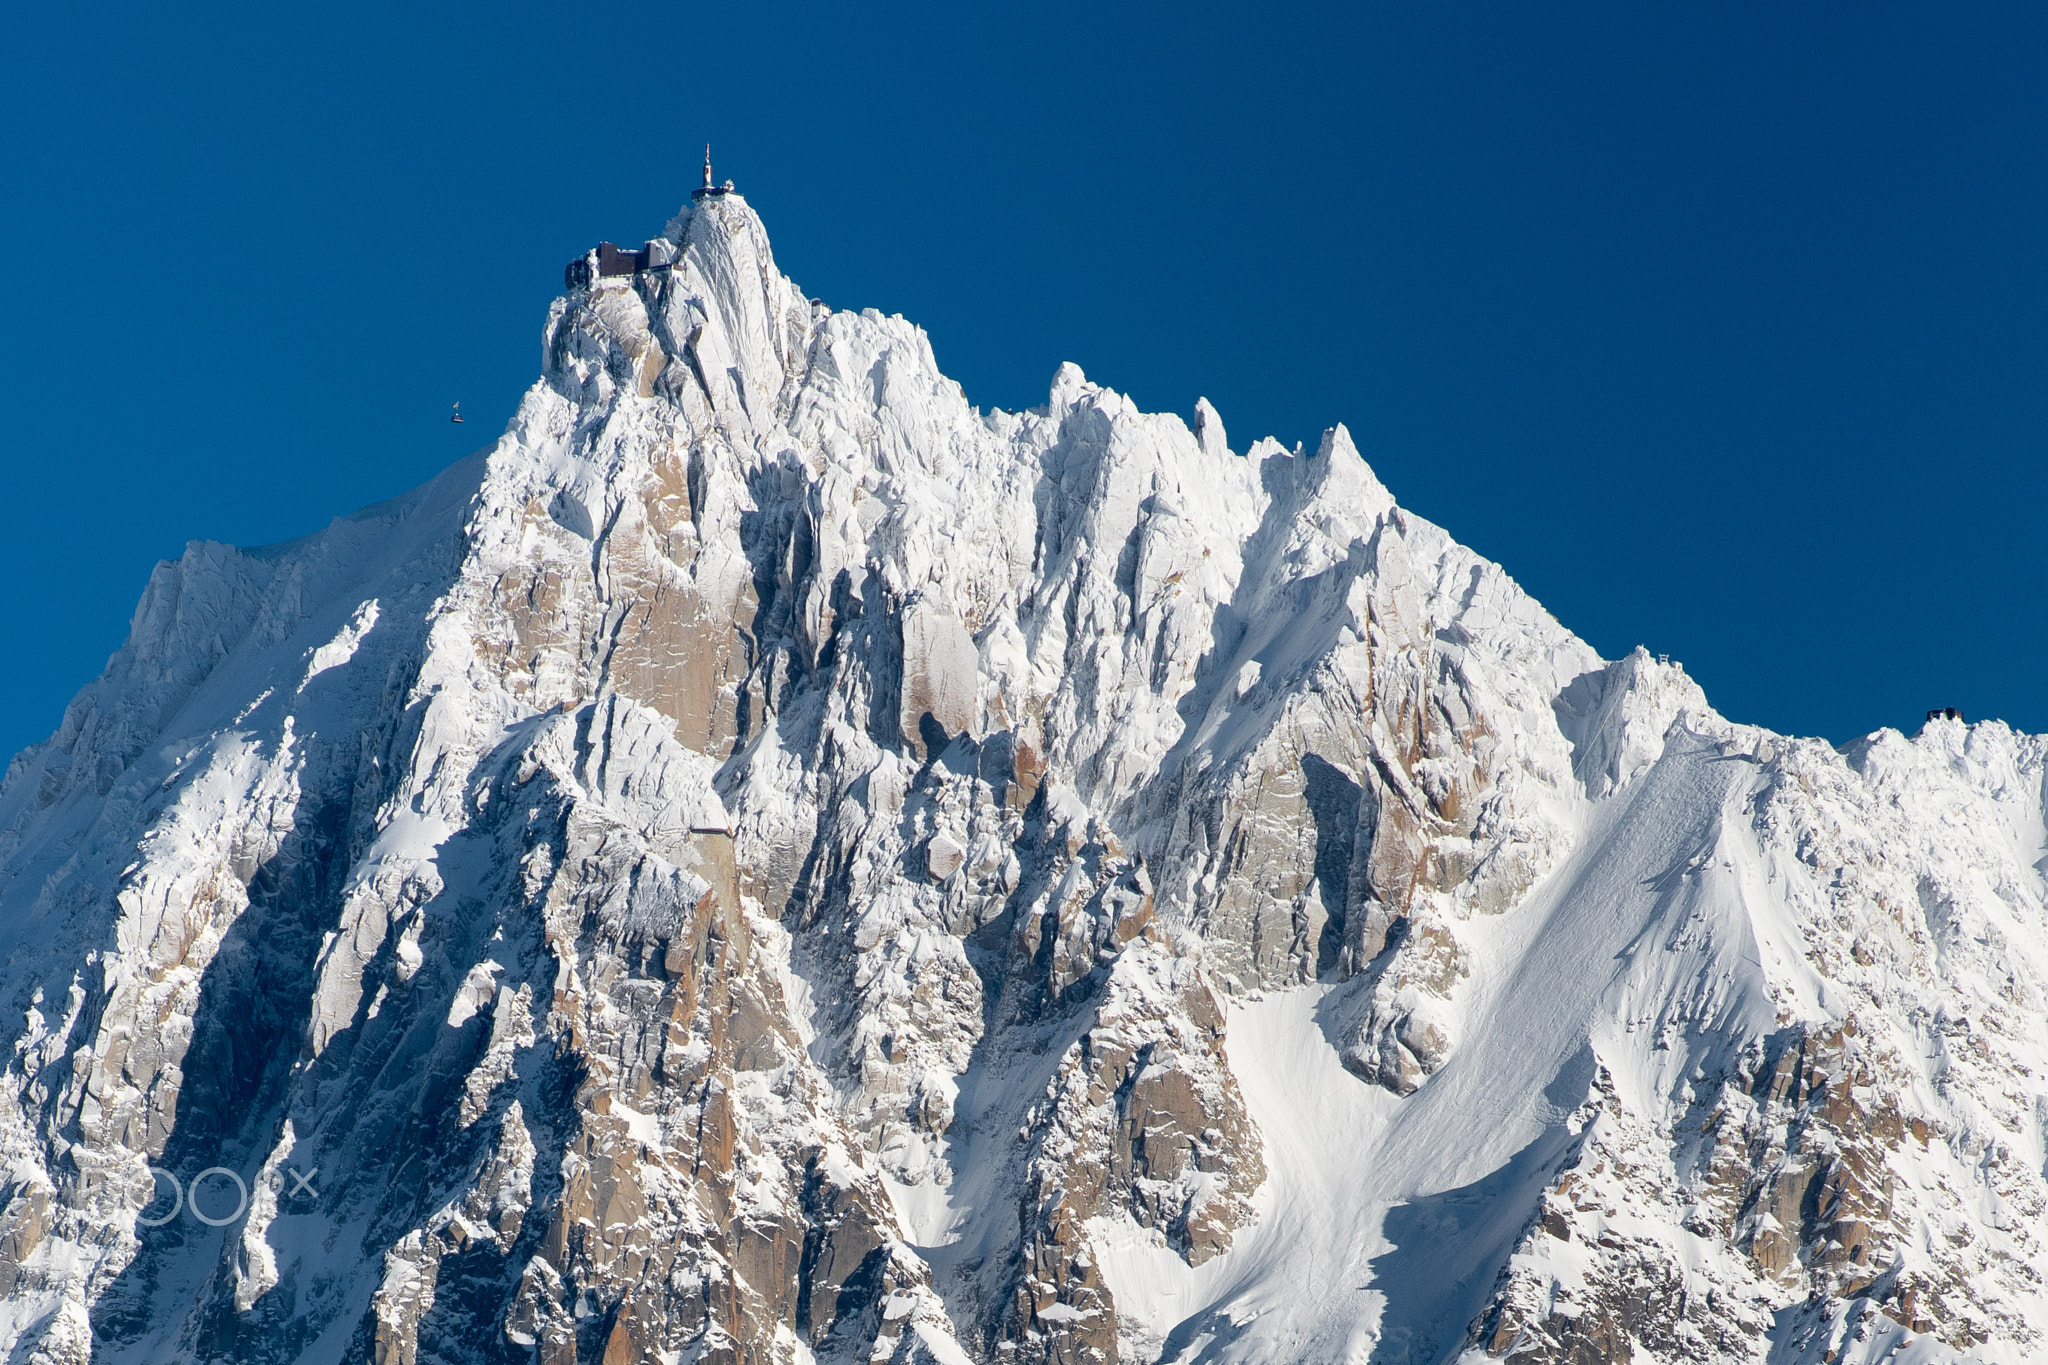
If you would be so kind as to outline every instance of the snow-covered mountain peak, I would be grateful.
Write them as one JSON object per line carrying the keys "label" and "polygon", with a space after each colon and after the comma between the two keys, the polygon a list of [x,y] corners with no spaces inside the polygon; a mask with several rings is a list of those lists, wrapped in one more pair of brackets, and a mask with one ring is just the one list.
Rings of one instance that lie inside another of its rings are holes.
{"label": "snow-covered mountain peak", "polygon": [[500,440],[415,493],[278,548],[196,545],[152,576],[125,647],[0,787],[0,1153],[1,1342],[20,1360],[1409,1360],[1824,1362],[2038,1356],[2048,1111],[2048,742],[1993,723],[1880,733],[1841,750],[1728,722],[1679,666],[1641,651],[1606,662],[1490,563],[1395,503],[1339,424],[1310,449],[1262,439],[1236,454],[1214,405],[1155,415],[1063,364],[1041,409],[975,409],[908,320],[816,304],[778,271],[762,222],[737,193],[705,191],[641,249],[594,251],[547,315],[543,371]]}

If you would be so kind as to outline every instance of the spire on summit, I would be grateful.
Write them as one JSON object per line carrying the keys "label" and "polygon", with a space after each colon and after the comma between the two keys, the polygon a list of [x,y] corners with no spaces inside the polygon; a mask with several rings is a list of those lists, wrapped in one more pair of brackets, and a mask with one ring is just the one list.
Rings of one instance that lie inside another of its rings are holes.
{"label": "spire on summit", "polygon": [[727,180],[721,185],[714,183],[713,176],[710,146],[707,142],[705,150],[704,172],[702,187],[692,191],[692,199],[700,199],[707,196],[719,196],[732,192],[734,188],[732,180]]}

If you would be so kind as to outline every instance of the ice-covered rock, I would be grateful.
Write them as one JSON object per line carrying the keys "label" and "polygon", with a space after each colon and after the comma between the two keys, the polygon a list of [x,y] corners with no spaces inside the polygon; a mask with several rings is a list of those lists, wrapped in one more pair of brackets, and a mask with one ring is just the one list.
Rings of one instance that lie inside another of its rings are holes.
{"label": "ice-covered rock", "polygon": [[1,1345],[13,1360],[740,1361],[1476,1360],[1858,1361],[2040,1355],[2048,1114],[2048,741],[1952,720],[1835,749],[1728,723],[1676,664],[1598,658],[1494,566],[1396,505],[1339,426],[1308,447],[1235,450],[1206,399],[1189,428],[1060,367],[1042,409],[976,410],[903,318],[829,311],[781,276],[754,211],[731,193],[699,196],[651,247],[652,268],[572,290],[549,311],[543,372],[500,441],[419,490],[293,544],[248,551],[201,543],[153,575],[123,650],[0,786]]}

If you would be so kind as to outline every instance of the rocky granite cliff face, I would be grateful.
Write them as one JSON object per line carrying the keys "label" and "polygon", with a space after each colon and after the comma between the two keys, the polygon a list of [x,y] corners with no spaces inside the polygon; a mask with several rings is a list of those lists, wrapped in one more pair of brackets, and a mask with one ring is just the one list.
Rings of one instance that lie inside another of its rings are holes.
{"label": "rocky granite cliff face", "polygon": [[549,314],[545,372],[498,443],[414,493],[279,548],[197,545],[152,577],[125,647],[0,788],[1,1340],[11,1361],[725,1361],[1819,1361],[2040,1359],[2047,1352],[2048,744],[1995,723],[1877,734],[1841,750],[1725,722],[1675,664],[1600,660],[1493,566],[1395,505],[1338,427],[1314,449],[1234,451],[1206,401],[1192,429],[1061,369],[1042,410],[975,410],[904,319],[830,312],[776,271],[761,223],[739,195],[708,195],[668,225],[658,267],[572,291]]}

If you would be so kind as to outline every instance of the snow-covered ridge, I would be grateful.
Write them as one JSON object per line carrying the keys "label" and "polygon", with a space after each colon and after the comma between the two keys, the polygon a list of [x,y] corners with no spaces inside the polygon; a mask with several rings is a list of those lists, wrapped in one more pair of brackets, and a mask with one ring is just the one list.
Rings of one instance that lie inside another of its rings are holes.
{"label": "snow-covered ridge", "polygon": [[[783,277],[745,199],[718,193],[677,215],[644,272],[573,289],[549,312],[545,370],[498,443],[413,494],[266,551],[200,544],[152,577],[125,647],[0,787],[0,1142],[9,1174],[0,1226],[0,1342],[15,1360],[1454,1360],[1856,1361],[2040,1356],[2048,1157],[2048,740],[1949,720],[1835,749],[1726,722],[1680,669],[1642,653],[1603,662],[1492,565],[1397,506],[1338,426],[1312,449],[1232,448],[1218,413],[1151,415],[1064,365],[1039,410],[976,410],[904,319],[829,311]],[[208,1172],[208,1218],[233,1179],[253,1194],[219,1225],[170,1208],[163,1191]]]}

